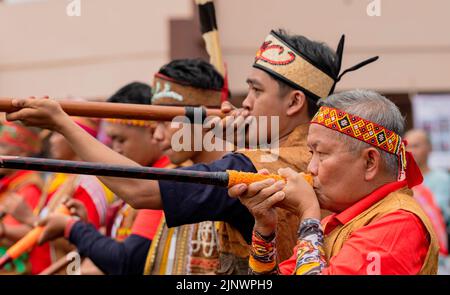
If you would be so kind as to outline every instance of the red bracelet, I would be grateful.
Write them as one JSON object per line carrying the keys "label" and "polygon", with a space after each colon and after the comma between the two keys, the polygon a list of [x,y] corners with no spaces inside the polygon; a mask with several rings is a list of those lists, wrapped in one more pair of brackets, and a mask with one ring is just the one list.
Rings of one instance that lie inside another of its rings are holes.
{"label": "red bracelet", "polygon": [[67,223],[64,230],[64,238],[69,239],[71,230],[74,224],[78,221],[80,220],[73,218],[71,218]]}

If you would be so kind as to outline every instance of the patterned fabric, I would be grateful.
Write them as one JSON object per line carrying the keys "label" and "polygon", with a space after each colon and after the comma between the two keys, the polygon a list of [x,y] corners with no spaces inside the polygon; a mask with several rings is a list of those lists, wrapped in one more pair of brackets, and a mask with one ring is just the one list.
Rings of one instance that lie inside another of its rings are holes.
{"label": "patterned fabric", "polygon": [[40,129],[25,126],[20,123],[10,122],[5,121],[1,123],[0,130],[0,143],[9,145],[17,147],[24,151],[36,154],[40,152],[42,147],[42,143],[39,135]]}
{"label": "patterned fabric", "polygon": [[221,89],[205,89],[189,86],[164,75],[157,73],[154,77],[152,90],[153,92],[152,105],[188,106],[201,106],[215,108],[220,108],[222,100],[222,93]]}
{"label": "patterned fabric", "polygon": [[267,37],[256,54],[254,66],[262,69],[278,76],[284,80],[288,80],[292,84],[311,93],[318,98],[323,98],[329,95],[336,80],[331,75],[318,68],[299,52],[298,52],[286,43],[282,41],[280,37],[273,31]]}
{"label": "patterned fabric", "polygon": [[[0,179],[0,203],[12,193],[17,193],[23,197],[25,202],[32,208],[37,205],[43,184],[43,180],[37,172],[31,171],[18,171]],[[28,253],[24,253],[12,262],[5,265],[3,269],[0,270],[0,275],[7,274],[24,274],[28,273],[30,269]],[[12,216],[6,215],[1,222],[5,224],[11,225],[20,224]],[[8,247],[2,246],[0,249],[0,256],[6,253]]]}
{"label": "patterned fabric", "polygon": [[344,111],[333,108],[322,106],[310,123],[316,123],[354,138],[374,146],[394,155],[399,155],[400,152],[404,152],[404,145],[400,136],[397,134],[380,125],[357,116],[348,113]]}
{"label": "patterned fabric", "polygon": [[219,265],[219,261],[218,236],[216,228],[216,223],[212,221],[205,221],[192,225],[192,233],[190,247],[188,271],[189,274],[214,274]]}
{"label": "patterned fabric", "polygon": [[165,218],[162,218],[151,244],[147,257],[144,269],[144,274],[147,275],[153,274],[164,275],[177,275],[186,274],[188,263],[189,247],[192,227],[189,225],[185,225],[177,227],[168,228],[166,224]]}
{"label": "patterned fabric", "polygon": [[88,175],[80,175],[78,178],[78,187],[83,188],[91,198],[96,208],[99,218],[100,225],[104,225],[106,220],[107,210],[108,206],[114,199],[114,195],[107,187],[103,185],[98,178]]}
{"label": "patterned fabric", "polygon": [[[58,173],[54,173],[48,178],[46,187],[49,187],[42,196],[43,201],[42,206],[38,206],[39,210],[35,211],[39,216],[44,217],[60,204],[69,198],[72,198],[82,202],[87,211],[88,221],[97,228],[104,224],[106,216],[106,208],[113,195],[96,177],[87,175],[73,175]],[[74,249],[73,245],[63,238],[60,238],[53,241],[34,248],[30,251],[31,273],[34,274],[39,273]],[[60,273],[65,275],[65,268]]]}
{"label": "patterned fabric", "polygon": [[321,273],[321,271],[326,265],[325,253],[323,247],[324,240],[323,231],[320,220],[314,219],[306,219],[301,224],[299,228],[299,238],[297,246],[297,258],[295,270],[295,275],[316,275]]}
{"label": "patterned fabric", "polygon": [[278,269],[276,259],[276,242],[275,240],[276,234],[274,233],[268,237],[264,237],[256,231],[253,231],[252,241],[252,245],[251,254],[249,260],[249,274],[278,274]]}
{"label": "patterned fabric", "polygon": [[[299,235],[297,245],[297,257],[295,267],[294,274],[299,275],[315,275],[320,274],[323,268],[327,266],[325,254],[323,247],[324,238],[323,230],[319,220],[315,219],[306,219],[301,224],[298,231]],[[249,261],[249,274],[280,274],[276,257],[277,253],[275,239],[275,233],[268,237],[261,236],[258,232],[254,231],[252,241],[252,246],[251,255]]]}
{"label": "patterned fabric", "polygon": [[113,223],[110,236],[117,241],[124,241],[131,233],[132,225],[135,219],[138,211],[134,209],[126,203],[122,205],[122,206],[117,213]]}

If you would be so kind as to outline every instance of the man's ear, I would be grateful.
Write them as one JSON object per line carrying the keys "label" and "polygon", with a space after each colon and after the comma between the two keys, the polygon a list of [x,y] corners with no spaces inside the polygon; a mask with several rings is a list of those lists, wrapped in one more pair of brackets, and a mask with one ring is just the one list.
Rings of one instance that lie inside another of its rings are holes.
{"label": "man's ear", "polygon": [[375,148],[371,147],[370,148],[364,149],[362,153],[362,156],[365,162],[365,173],[364,177],[366,181],[368,181],[373,180],[382,168],[381,157],[380,151]]}
{"label": "man's ear", "polygon": [[301,111],[303,107],[306,107],[306,97],[304,93],[299,90],[295,90],[290,92],[288,99],[288,108],[286,112],[287,117],[288,116],[292,116],[297,114]]}

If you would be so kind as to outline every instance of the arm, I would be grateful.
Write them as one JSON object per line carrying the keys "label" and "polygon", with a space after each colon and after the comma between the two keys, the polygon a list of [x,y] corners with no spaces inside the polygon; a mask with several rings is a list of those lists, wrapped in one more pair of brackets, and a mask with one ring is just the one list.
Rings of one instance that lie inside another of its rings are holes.
{"label": "arm", "polygon": [[63,236],[78,248],[80,255],[90,258],[102,271],[108,274],[142,274],[145,262],[145,258],[151,243],[151,240],[135,234],[130,235],[124,242],[118,242],[99,233],[93,225],[59,213],[52,213],[38,224],[45,227],[44,231],[39,238],[38,244],[41,245],[47,242]]}
{"label": "arm", "polygon": [[[172,227],[204,221],[224,221],[229,223],[239,231],[249,244],[251,241],[252,231],[254,223],[254,219],[245,206],[244,206],[236,199],[229,198],[227,189],[223,187],[193,183],[184,183],[168,181],[159,181],[165,216],[168,226]],[[225,156],[221,159],[208,164],[199,164],[181,169],[187,169],[201,171],[223,171],[227,169],[231,169],[249,172],[257,172],[250,160],[243,155],[233,153]]]}
{"label": "arm", "polygon": [[8,224],[3,224],[2,229],[1,237],[6,240],[4,244],[12,244],[16,242],[26,235],[26,234],[33,228],[29,226],[24,224],[14,224],[16,225]]}
{"label": "arm", "polygon": [[[275,233],[270,237],[263,237],[258,232],[254,231],[252,242],[251,256],[249,262],[249,273],[254,275],[265,274],[285,274],[308,275],[315,275],[320,274],[327,264],[323,247],[323,232],[319,219],[307,218],[301,222],[298,233],[299,234],[295,254],[288,261],[284,262],[279,267],[276,261],[276,252]],[[294,269],[287,272],[285,271],[286,265],[287,264]]]}
{"label": "arm", "polygon": [[138,275],[143,273],[146,256],[151,243],[151,240],[132,234],[122,242],[118,242],[101,234],[91,225],[78,221],[73,226],[70,231],[69,238],[70,242],[77,246],[80,255],[90,258],[94,264],[106,274],[117,275]]}
{"label": "arm", "polygon": [[[12,105],[21,108],[17,111],[6,115],[8,121],[20,120],[28,125],[37,126],[53,130],[64,135],[72,148],[84,161],[93,162],[99,162],[113,164],[139,166],[135,162],[115,152],[104,145],[91,136],[75,123],[71,119],[61,108],[59,104],[55,101],[47,99],[31,99],[14,100]],[[157,181],[106,177],[99,177],[104,184],[133,207],[159,209],[161,208],[161,200]]]}

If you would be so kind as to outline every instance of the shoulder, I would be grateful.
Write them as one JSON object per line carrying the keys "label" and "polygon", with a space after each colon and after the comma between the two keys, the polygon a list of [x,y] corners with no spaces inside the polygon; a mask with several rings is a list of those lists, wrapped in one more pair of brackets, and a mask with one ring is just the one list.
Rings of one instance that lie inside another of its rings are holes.
{"label": "shoulder", "polygon": [[422,220],[414,213],[404,210],[398,210],[386,214],[378,218],[378,219],[356,231],[351,234],[357,236],[360,234],[375,239],[379,239],[392,245],[400,245],[406,247],[417,247],[428,244],[429,234]]}

